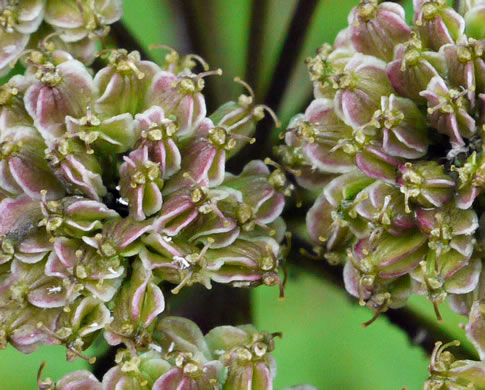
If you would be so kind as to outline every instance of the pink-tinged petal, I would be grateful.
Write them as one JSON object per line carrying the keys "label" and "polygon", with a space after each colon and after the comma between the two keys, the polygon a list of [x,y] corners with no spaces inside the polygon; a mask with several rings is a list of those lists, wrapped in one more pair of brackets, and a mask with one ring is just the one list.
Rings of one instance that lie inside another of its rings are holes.
{"label": "pink-tinged petal", "polygon": [[452,197],[452,193],[448,189],[438,188],[426,188],[422,190],[422,196],[432,205],[436,207],[441,207],[450,201]]}
{"label": "pink-tinged petal", "polygon": [[182,193],[174,193],[164,201],[160,215],[157,219],[154,225],[156,231],[164,227],[170,221],[176,218],[185,212],[194,208],[194,204],[191,199],[189,195]]}
{"label": "pink-tinged petal", "polygon": [[143,326],[147,327],[155,320],[158,315],[162,313],[165,309],[165,303],[164,296],[160,288],[153,283],[149,283],[147,287],[146,292],[146,296],[145,303],[141,315]]}
{"label": "pink-tinged petal", "polygon": [[482,361],[485,357],[485,319],[484,312],[483,308],[484,302],[480,300],[474,302],[471,309],[468,323],[465,328],[468,339],[472,342],[479,354]]}
{"label": "pink-tinged petal", "polygon": [[186,390],[190,388],[185,387],[184,374],[178,367],[172,368],[166,373],[159,378],[153,385],[152,390]]}
{"label": "pink-tinged petal", "polygon": [[0,31],[0,42],[2,43],[0,46],[0,71],[8,67],[12,61],[16,60],[25,48],[29,40],[29,35],[17,32],[7,32],[2,28]]}
{"label": "pink-tinged petal", "polygon": [[323,98],[314,99],[310,104],[305,111],[305,116],[304,114],[305,119],[312,123],[316,123],[325,122],[325,120],[328,115],[332,115],[334,105],[332,100]]}
{"label": "pink-tinged petal", "polygon": [[22,188],[18,185],[16,181],[11,174],[8,160],[2,159],[0,162],[0,189],[10,194],[22,194]]}
{"label": "pink-tinged petal", "polygon": [[46,190],[50,198],[58,199],[64,195],[64,189],[60,182],[48,171],[36,166],[33,166],[27,161],[18,157],[14,157],[10,159],[10,171],[17,183],[21,186],[24,193],[33,199],[41,199],[41,190]]}
{"label": "pink-tinged petal", "polygon": [[66,375],[60,380],[56,383],[56,387],[60,390],[104,390],[102,385],[90,371],[80,370]]}
{"label": "pink-tinged petal", "polygon": [[303,151],[308,159],[314,167],[323,172],[334,173],[343,173],[348,172],[355,167],[352,157],[341,149],[333,151],[325,145],[316,143],[305,143],[303,146]]}
{"label": "pink-tinged petal", "polygon": [[50,251],[52,248],[52,244],[49,239],[48,235],[47,235],[42,231],[38,231],[32,233],[23,239],[21,243],[19,244],[18,249],[21,252],[31,254],[44,253]]}
{"label": "pink-tinged petal", "polygon": [[264,362],[260,362],[255,364],[252,380],[252,388],[264,390],[273,390],[273,382],[271,373],[269,368]]}
{"label": "pink-tinged petal", "polygon": [[211,273],[210,276],[213,281],[217,283],[227,284],[235,282],[257,282],[261,280],[261,276],[259,273],[253,272],[250,270],[244,269],[240,267],[224,266],[218,270]]}
{"label": "pink-tinged petal", "polygon": [[470,264],[470,256],[464,256],[458,252],[454,250],[450,250],[442,255],[438,259],[441,265],[440,273],[445,280],[453,277],[461,270],[466,267]]}
{"label": "pink-tinged petal", "polygon": [[454,294],[465,294],[470,292],[474,290],[477,286],[479,281],[482,264],[480,258],[474,258],[464,267],[459,270],[451,277],[445,281],[445,288],[447,292]]}
{"label": "pink-tinged petal", "polygon": [[169,139],[165,141],[165,150],[166,154],[165,165],[165,169],[164,176],[169,177],[176,173],[181,167],[182,158],[179,150],[176,144],[173,139]]}
{"label": "pink-tinged petal", "polygon": [[117,212],[108,208],[106,205],[100,202],[92,200],[86,200],[78,200],[68,205],[65,209],[65,214],[71,216],[75,216],[76,218],[87,219],[96,219],[115,218],[119,216]]}
{"label": "pink-tinged petal", "polygon": [[164,233],[169,236],[173,237],[180,233],[180,231],[188,226],[193,222],[194,222],[197,217],[200,213],[195,209],[191,209],[181,214],[175,218],[170,221],[170,223],[166,224],[162,231]]}
{"label": "pink-tinged petal", "polygon": [[[66,289],[62,285],[62,280],[58,278],[52,278],[52,280],[42,284],[41,286],[34,289],[27,295],[28,302],[37,307],[46,309],[51,308],[55,308],[64,307],[66,303]],[[75,294],[73,294],[72,298],[75,298]]]}
{"label": "pink-tinged petal", "polygon": [[34,119],[37,127],[44,138],[48,142],[53,142],[64,133],[64,124],[65,116],[69,114],[66,104],[62,95],[58,89],[46,86],[41,83],[38,83],[31,86],[27,91],[24,97],[25,105],[28,112]]}
{"label": "pink-tinged petal", "polygon": [[351,261],[347,261],[345,264],[343,274],[345,288],[349,294],[359,299],[359,287],[360,275],[357,269],[352,265]]}
{"label": "pink-tinged petal", "polygon": [[165,237],[157,233],[152,233],[147,236],[143,237],[143,241],[146,245],[155,250],[159,253],[168,257],[179,256],[183,256],[183,254],[173,242],[171,238]]}
{"label": "pink-tinged petal", "polygon": [[34,264],[39,262],[45,258],[46,254],[46,253],[31,254],[17,253],[16,252],[15,257],[15,258],[20,261],[27,264]]}
{"label": "pink-tinged petal", "polygon": [[402,236],[398,237],[388,235],[379,242],[376,257],[377,255],[381,266],[388,266],[401,261],[424,246],[427,241],[427,237],[418,231],[414,231]]}
{"label": "pink-tinged petal", "polygon": [[374,153],[372,153],[366,150],[361,152],[356,155],[356,163],[360,170],[364,173],[370,177],[383,180],[394,181],[396,177],[397,170],[396,165],[390,164],[386,161],[380,158]]}
{"label": "pink-tinged petal", "polygon": [[477,214],[472,210],[465,210],[457,214],[458,217],[453,222],[453,233],[456,235],[469,235],[473,234],[478,227],[479,227]]}
{"label": "pink-tinged petal", "polygon": [[185,95],[180,91],[176,85],[181,79],[169,72],[161,71],[155,77],[152,85],[146,99],[150,105],[157,105],[163,108],[166,116],[174,115],[180,127],[178,134],[181,136],[189,136],[197,129],[206,115],[206,108],[204,96],[199,92]]}
{"label": "pink-tinged petal", "polygon": [[258,221],[264,224],[272,223],[278,216],[280,216],[284,208],[285,200],[284,196],[280,193],[275,193],[274,196],[260,206],[256,212]]}
{"label": "pink-tinged petal", "polygon": [[333,221],[331,216],[331,212],[334,208],[329,203],[325,195],[321,194],[317,199],[313,205],[308,212],[306,218],[306,224],[308,233],[312,240],[316,243],[320,244],[327,238],[331,228]]}
{"label": "pink-tinged petal", "polygon": [[102,196],[106,195],[107,190],[103,183],[101,175],[88,170],[81,162],[77,160],[74,156],[71,155],[66,157],[65,161],[61,165],[62,174],[67,181],[72,184],[92,199],[99,200],[101,195]]}
{"label": "pink-tinged petal", "polygon": [[363,92],[359,90],[339,90],[336,95],[337,106],[338,112],[340,112],[345,122],[352,127],[360,127],[368,122],[377,108],[376,104]]}
{"label": "pink-tinged petal", "polygon": [[55,252],[51,252],[46,263],[45,269],[45,273],[47,276],[51,276],[55,277],[64,278],[69,277],[70,273],[66,268],[66,267],[59,259]]}
{"label": "pink-tinged petal", "polygon": [[245,365],[234,365],[230,371],[229,371],[227,380],[224,386],[230,389],[252,389],[253,369],[253,364],[247,364]]}
{"label": "pink-tinged petal", "polygon": [[241,174],[241,175],[248,176],[266,176],[270,174],[270,171],[267,165],[261,160],[252,160],[252,161],[245,165]]}
{"label": "pink-tinged petal", "polygon": [[[184,158],[182,162],[181,170],[168,182],[164,188],[164,193],[168,194],[183,187],[189,187],[194,183],[200,183],[208,179],[207,175],[210,168],[214,162],[214,158],[216,157],[217,149],[211,144],[202,140],[197,140],[191,144],[187,151],[184,154]],[[190,176],[190,178],[183,177],[187,172]]]}
{"label": "pink-tinged petal", "polygon": [[142,202],[144,214],[148,217],[156,213],[161,209],[163,201],[162,200],[162,195],[159,187],[153,182],[146,185],[144,190],[143,203]]}
{"label": "pink-tinged petal", "polygon": [[41,217],[40,205],[38,201],[35,201],[26,196],[22,195],[14,199],[8,198],[0,201],[0,214],[2,217],[0,223],[0,234],[9,235],[19,235],[22,237],[36,226]]}
{"label": "pink-tinged petal", "polygon": [[363,189],[374,182],[374,178],[373,180],[358,170],[354,170],[354,171],[341,175],[330,182],[324,188],[323,192],[328,201],[332,206],[337,207],[344,200],[350,199],[354,197]]}
{"label": "pink-tinged petal", "polygon": [[[165,120],[165,115],[164,111],[161,107],[157,106],[153,106],[148,109],[142,113],[136,114],[135,119],[135,128],[140,131],[145,130],[149,130],[152,123],[161,123],[164,118]],[[138,133],[137,136],[141,136]]]}
{"label": "pink-tinged petal", "polygon": [[57,256],[60,262],[67,268],[73,268],[77,264],[79,260],[76,254],[77,250],[81,249],[81,244],[78,240],[65,238],[66,237],[60,237],[56,239],[54,245],[54,249]]}
{"label": "pink-tinged petal", "polygon": [[167,348],[174,343],[174,348],[177,350],[181,350],[192,353],[194,359],[200,361],[205,360],[209,360],[212,356],[201,330],[194,322],[185,318],[168,316],[161,319],[156,326],[154,333],[158,335],[157,340],[162,348]]}
{"label": "pink-tinged petal", "polygon": [[438,75],[438,71],[428,62],[424,60],[420,61],[417,65],[413,66],[407,65],[405,70],[402,69],[402,59],[398,59],[391,62],[387,65],[387,74],[391,83],[393,88],[397,91],[399,95],[407,97],[419,103],[422,103],[426,101],[420,94],[421,91],[425,90],[429,82],[433,77]]}
{"label": "pink-tinged petal", "polygon": [[224,180],[225,168],[226,155],[225,150],[218,150],[213,160],[210,168],[207,173],[209,181],[209,187],[216,187],[222,184],[223,180]]}
{"label": "pink-tinged petal", "polygon": [[417,210],[416,215],[417,221],[419,224],[421,229],[427,233],[431,232],[435,226],[436,222],[435,218],[436,212],[437,211],[433,209],[433,210],[421,208]]}
{"label": "pink-tinged petal", "polygon": [[382,269],[379,273],[379,277],[386,278],[395,278],[407,274],[412,271],[418,266],[420,262],[424,260],[429,249],[422,245],[422,247],[403,258],[398,261],[384,267]]}
{"label": "pink-tinged petal", "polygon": [[104,302],[110,302],[121,286],[122,279],[118,277],[117,279],[105,280],[101,286],[99,285],[99,281],[96,280],[92,281],[88,281],[84,283],[86,289],[95,297],[99,299]]}
{"label": "pink-tinged petal", "polygon": [[472,185],[469,185],[464,188],[458,190],[457,201],[457,207],[461,209],[465,210],[471,207],[474,201],[481,191],[481,189]]}

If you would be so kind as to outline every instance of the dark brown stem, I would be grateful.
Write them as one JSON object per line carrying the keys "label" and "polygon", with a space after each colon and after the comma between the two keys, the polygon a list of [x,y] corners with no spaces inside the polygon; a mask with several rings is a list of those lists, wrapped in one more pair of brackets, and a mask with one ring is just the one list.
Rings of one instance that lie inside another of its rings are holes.
{"label": "dark brown stem", "polygon": [[246,80],[250,85],[257,86],[261,65],[262,53],[265,30],[265,22],[268,16],[269,0],[259,0],[252,3],[248,46],[246,70]]}
{"label": "dark brown stem", "polygon": [[311,23],[311,19],[318,4],[319,0],[299,0],[297,5],[288,30],[281,54],[272,78],[268,92],[265,99],[265,103],[277,112],[281,103],[289,79],[295,67],[302,49],[308,28]]}

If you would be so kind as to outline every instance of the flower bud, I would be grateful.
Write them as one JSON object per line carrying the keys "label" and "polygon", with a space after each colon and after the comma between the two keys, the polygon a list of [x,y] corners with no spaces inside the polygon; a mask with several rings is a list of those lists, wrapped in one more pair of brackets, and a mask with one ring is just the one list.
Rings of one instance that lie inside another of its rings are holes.
{"label": "flower bud", "polygon": [[404,19],[404,9],[398,4],[387,2],[379,4],[373,0],[367,0],[362,2],[352,10],[349,16],[349,22],[352,42],[356,50],[362,53],[375,56],[386,61],[393,60],[394,47],[410,38],[411,34],[411,30]]}

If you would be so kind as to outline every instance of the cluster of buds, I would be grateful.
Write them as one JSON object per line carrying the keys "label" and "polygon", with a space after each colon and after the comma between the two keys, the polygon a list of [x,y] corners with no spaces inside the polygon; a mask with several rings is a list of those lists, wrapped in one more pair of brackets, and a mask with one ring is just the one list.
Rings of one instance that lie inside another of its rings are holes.
{"label": "cluster of buds", "polygon": [[295,173],[295,179],[302,188],[321,192],[306,216],[307,231],[320,253],[333,263],[344,262],[344,278],[347,291],[378,314],[390,308],[403,306],[410,294],[425,294],[434,305],[439,319],[438,305],[448,297],[476,294],[483,260],[483,236],[479,232],[480,221],[484,216],[480,195],[485,187],[485,39],[482,1],[465,1],[459,13],[442,0],[415,0],[413,24],[407,25],[403,8],[397,3],[363,0],[349,13],[349,27],[340,32],[333,46],[325,43],[307,63],[314,88],[314,99],[304,113],[294,117],[283,136],[285,144],[276,149],[281,161]]}
{"label": "cluster of buds", "polygon": [[[203,91],[206,77],[221,74],[221,70],[209,71],[207,64],[196,56],[181,57],[171,50],[162,66],[140,59],[139,53],[119,49],[100,52],[107,65],[95,73],[67,52],[41,44],[37,50],[26,52],[26,74],[12,77],[0,90],[0,332],[0,347],[9,344],[28,354],[42,344],[66,345],[68,361],[80,357],[93,361],[83,353],[101,332],[110,345],[125,344],[129,351],[118,356],[120,368],[107,375],[108,389],[122,388],[116,384],[126,374],[139,380],[138,361],[161,366],[155,377],[143,377],[140,383],[156,382],[153,388],[209,388],[222,374],[224,364],[232,370],[226,380],[235,382],[231,388],[246,388],[239,375],[247,367],[254,373],[253,388],[271,389],[270,361],[265,352],[273,347],[260,344],[253,330],[249,330],[246,356],[231,344],[223,355],[225,363],[212,363],[212,354],[205,348],[206,358],[183,348],[166,361],[155,335],[158,317],[166,307],[160,284],[172,284],[172,293],[176,294],[184,287],[199,283],[210,289],[212,282],[228,284],[236,287],[279,286],[282,295],[284,281],[279,273],[286,251],[286,227],[280,216],[291,187],[280,168],[269,167],[262,161],[248,162],[237,176],[226,172],[226,162],[249,143],[258,123],[270,109],[255,103],[252,91],[243,81],[237,79],[250,93],[225,104],[208,117]],[[75,374],[62,382],[90,380],[90,375]],[[193,73],[198,59],[205,72]],[[82,35],[78,30],[65,31],[68,36]],[[165,382],[179,381],[187,384],[165,386]],[[68,8],[70,1],[54,3]],[[265,344],[270,338],[260,336]],[[141,384],[130,388],[146,388]]]}
{"label": "cluster of buds", "polygon": [[128,349],[118,349],[115,360],[116,366],[110,369],[100,383],[89,371],[78,371],[69,374],[55,383],[50,379],[43,380],[39,372],[39,389],[44,390],[90,389],[94,390],[139,389],[165,390],[170,389],[214,390],[221,389],[273,389],[273,379],[276,374],[276,365],[271,353],[274,349],[274,338],[278,334],[259,333],[251,324],[237,327],[225,326],[214,328],[204,336],[196,324],[186,319],[178,317],[165,317],[157,322],[153,330],[153,342],[151,349],[145,352]]}
{"label": "cluster of buds", "polygon": [[[47,36],[55,35],[55,40],[57,44],[67,49],[76,57],[90,63],[95,58],[96,48],[96,40],[104,38],[109,33],[109,25],[119,20],[122,14],[122,0],[1,0],[0,5],[0,73],[8,69],[9,65],[15,62],[29,45],[33,47],[40,40]],[[51,48],[53,43],[48,43]]]}

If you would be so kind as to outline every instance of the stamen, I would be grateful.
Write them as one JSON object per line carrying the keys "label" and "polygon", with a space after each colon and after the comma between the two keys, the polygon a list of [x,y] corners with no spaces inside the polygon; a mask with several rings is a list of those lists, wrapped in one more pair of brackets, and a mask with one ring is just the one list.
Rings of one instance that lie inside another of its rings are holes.
{"label": "stamen", "polygon": [[223,73],[222,69],[218,68],[220,69],[213,70],[211,71],[207,71],[197,74],[197,79],[205,78],[205,77],[214,75],[221,76]]}
{"label": "stamen", "polygon": [[239,77],[236,77],[232,80],[234,80],[234,82],[241,84],[249,93],[252,98],[255,99],[255,94],[253,90],[250,85]]}
{"label": "stamen", "polygon": [[190,54],[185,57],[185,58],[190,60],[193,59],[197,61],[201,65],[204,70],[204,71],[208,71],[209,69],[210,68],[208,63],[200,56],[196,54]]}
{"label": "stamen", "polygon": [[382,310],[380,307],[374,314],[374,315],[371,319],[366,322],[362,323],[362,325],[365,329],[366,328],[370,325],[376,321],[382,312]]}
{"label": "stamen", "polygon": [[37,375],[37,381],[38,389],[41,390],[45,390],[52,389],[53,385],[53,381],[49,378],[45,379],[47,380],[42,380],[42,374],[47,364],[47,362],[43,361],[40,366]]}
{"label": "stamen", "polygon": [[55,46],[53,42],[49,42],[49,40],[56,36],[60,36],[61,34],[61,32],[57,32],[57,31],[49,34],[39,42],[39,47],[49,52],[51,52],[55,50]]}
{"label": "stamen", "polygon": [[90,364],[93,365],[96,361],[96,357],[90,357],[84,354],[77,350],[72,346],[68,346],[68,350],[74,354],[76,356],[86,361]]}
{"label": "stamen", "polygon": [[270,115],[275,123],[276,128],[280,128],[282,124],[281,123],[277,117],[277,116],[273,110],[268,106],[263,104],[264,105],[259,105],[254,109],[261,109],[267,111]]}
{"label": "stamen", "polygon": [[174,294],[178,294],[181,290],[190,280],[190,277],[191,279],[193,273],[191,272],[189,272],[177,286],[171,290],[171,293]]}
{"label": "stamen", "polygon": [[149,47],[150,52],[151,51],[157,49],[163,49],[167,50],[171,52],[170,54],[173,55],[175,55],[174,54],[178,56],[178,52],[174,49],[171,47],[167,45],[153,44],[152,43]]}

